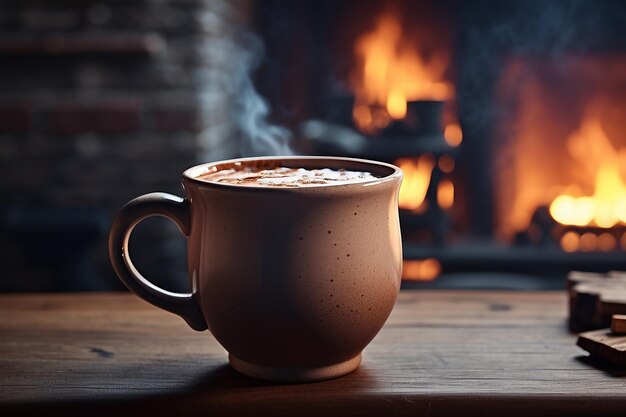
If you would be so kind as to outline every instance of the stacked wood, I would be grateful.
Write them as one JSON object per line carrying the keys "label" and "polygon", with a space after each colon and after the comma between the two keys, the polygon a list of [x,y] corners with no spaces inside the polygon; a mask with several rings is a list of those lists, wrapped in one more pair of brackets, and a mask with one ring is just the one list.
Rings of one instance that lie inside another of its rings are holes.
{"label": "stacked wood", "polygon": [[622,315],[616,315],[612,318],[611,328],[591,331],[582,333],[579,336],[577,344],[583,349],[589,352],[592,356],[601,358],[615,365],[622,367],[626,367],[626,316]]}
{"label": "stacked wood", "polygon": [[626,315],[626,272],[611,272],[604,274],[573,271],[568,276],[569,308],[569,329],[573,332],[579,332],[607,328],[611,326],[612,315]]}
{"label": "stacked wood", "polygon": [[611,331],[614,333],[622,334],[626,334],[626,315],[614,315],[612,319],[611,327]]}

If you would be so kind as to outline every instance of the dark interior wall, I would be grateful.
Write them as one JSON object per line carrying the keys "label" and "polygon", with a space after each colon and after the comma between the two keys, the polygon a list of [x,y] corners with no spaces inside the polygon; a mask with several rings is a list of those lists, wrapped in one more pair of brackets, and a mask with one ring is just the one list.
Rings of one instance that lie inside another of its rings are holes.
{"label": "dark interior wall", "polygon": [[[241,25],[240,2],[177,0],[151,1],[86,0],[30,1],[6,0],[0,6],[0,264],[3,268],[0,290],[30,290],[103,289],[120,287],[108,263],[106,239],[112,215],[128,200],[146,192],[165,191],[181,195],[180,174],[185,168],[207,159],[228,157],[235,153],[229,116],[230,93],[224,81],[231,71],[228,52],[232,37]],[[186,286],[184,242],[173,225],[166,221],[152,221],[150,227],[140,227],[135,240],[137,262],[149,276],[169,287]],[[173,274],[182,279],[169,280]]]}

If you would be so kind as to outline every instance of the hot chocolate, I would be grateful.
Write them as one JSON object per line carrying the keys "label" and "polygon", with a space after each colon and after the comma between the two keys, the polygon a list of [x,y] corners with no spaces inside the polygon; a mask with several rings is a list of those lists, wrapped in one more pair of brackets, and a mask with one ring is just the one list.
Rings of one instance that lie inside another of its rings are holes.
{"label": "hot chocolate", "polygon": [[[130,201],[114,220],[109,241],[109,252],[114,269],[126,286],[146,301],[182,317],[196,330],[208,329],[228,352],[231,365],[243,374],[269,380],[303,382],[334,378],[356,370],[361,360],[361,352],[380,330],[391,311],[400,288],[402,253],[397,196],[402,176],[400,169],[389,164],[348,158],[303,157],[250,158],[217,162],[193,167],[183,173],[185,199],[167,193],[150,193]],[[159,215],[171,219],[187,238],[187,256],[191,293],[174,293],[159,288],[139,273],[133,264],[128,244],[134,227],[145,218]]]}
{"label": "hot chocolate", "polygon": [[377,177],[369,172],[342,170],[333,170],[328,168],[314,169],[278,167],[267,169],[246,168],[238,170],[234,169],[226,169],[208,173],[198,176],[198,179],[213,182],[228,184],[258,187],[290,187],[294,188],[349,183],[357,183],[376,179]]}

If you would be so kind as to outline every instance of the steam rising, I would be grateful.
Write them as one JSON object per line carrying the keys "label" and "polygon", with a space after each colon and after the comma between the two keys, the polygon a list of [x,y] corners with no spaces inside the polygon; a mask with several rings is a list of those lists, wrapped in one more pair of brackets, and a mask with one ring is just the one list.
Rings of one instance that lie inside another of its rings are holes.
{"label": "steam rising", "polygon": [[205,151],[204,159],[213,160],[230,158],[236,156],[283,155],[293,153],[289,145],[290,135],[288,130],[267,122],[270,111],[268,103],[255,89],[251,77],[252,72],[258,67],[264,52],[262,43],[258,37],[243,30],[236,17],[237,13],[233,4],[224,1],[224,10],[219,13],[233,17],[227,22],[208,9],[196,17],[204,35],[197,44],[197,54],[201,61],[193,77],[198,87],[199,106],[204,128],[199,137],[199,144]]}
{"label": "steam rising", "polygon": [[267,121],[270,111],[268,103],[255,89],[250,75],[259,65],[263,52],[262,42],[254,35],[246,33],[240,35],[237,41],[237,47],[233,71],[235,102],[234,101],[233,118],[242,136],[241,153],[247,156],[270,155],[287,155],[293,153],[289,145],[290,133],[286,128],[271,124]]}

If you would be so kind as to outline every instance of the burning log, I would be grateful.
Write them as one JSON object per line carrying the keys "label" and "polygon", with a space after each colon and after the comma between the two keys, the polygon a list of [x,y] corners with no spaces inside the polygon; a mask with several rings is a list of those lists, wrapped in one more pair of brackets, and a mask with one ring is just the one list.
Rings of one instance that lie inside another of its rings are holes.
{"label": "burning log", "polygon": [[430,48],[424,46],[419,39],[412,39],[402,26],[400,16],[388,10],[380,15],[373,30],[360,35],[354,45],[356,64],[350,76],[350,83],[356,97],[353,115],[355,125],[361,132],[372,135],[384,132],[393,135],[416,135],[441,134],[441,107],[443,102],[453,97],[454,89],[446,79],[446,72],[450,59],[449,53],[441,49],[437,49],[437,53],[423,53]]}
{"label": "burning log", "polygon": [[407,102],[406,116],[403,118],[392,122],[381,131],[385,134],[407,137],[439,136],[443,139],[442,119],[443,101],[425,100]]}
{"label": "burning log", "polygon": [[564,225],[555,220],[547,206],[539,206],[533,213],[530,224],[527,229],[516,234],[514,241],[515,245],[531,244],[545,246],[560,246],[565,252],[608,252],[621,249],[626,251],[626,226],[619,224],[607,229],[596,225]]}

